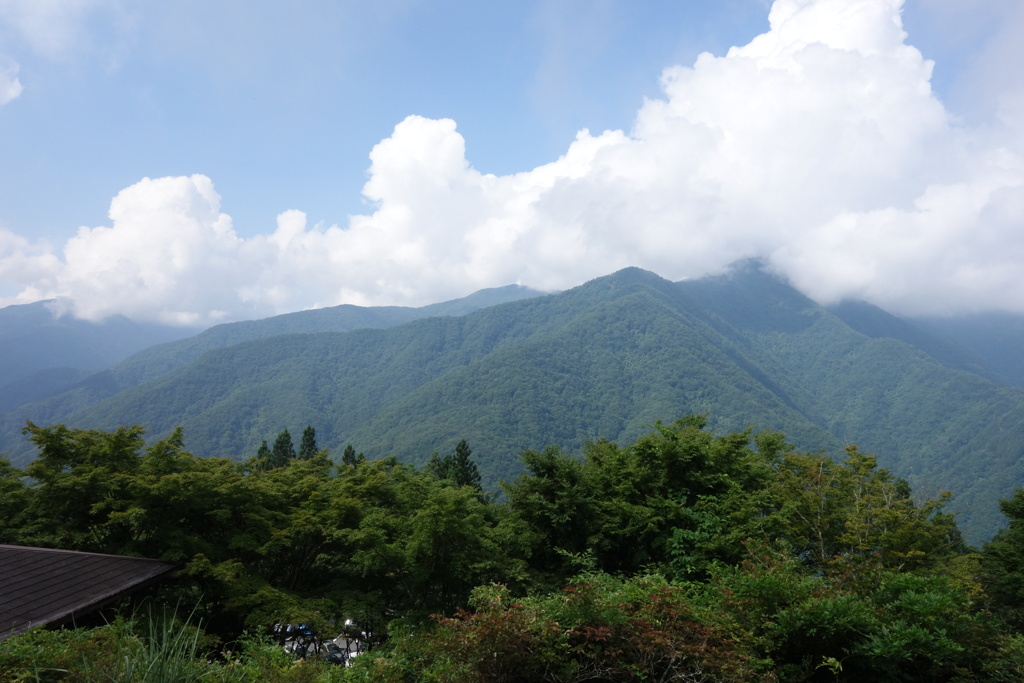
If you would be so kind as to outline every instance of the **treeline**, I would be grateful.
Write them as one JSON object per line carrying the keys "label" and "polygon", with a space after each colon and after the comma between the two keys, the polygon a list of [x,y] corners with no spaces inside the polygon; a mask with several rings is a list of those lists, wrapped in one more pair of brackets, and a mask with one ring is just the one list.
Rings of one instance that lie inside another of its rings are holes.
{"label": "treeline", "polygon": [[[181,563],[182,572],[153,599],[162,605],[187,607],[203,634],[188,660],[209,680],[480,681],[1010,681],[1024,678],[1024,492],[1002,504],[1010,525],[980,551],[966,546],[941,500],[916,501],[908,485],[877,466],[875,459],[850,446],[841,461],[793,450],[778,432],[713,434],[702,417],[689,417],[654,429],[627,447],[596,440],[577,459],[554,448],[522,454],[525,473],[494,494],[483,491],[466,441],[419,469],[392,459],[367,461],[350,448],[337,463],[316,446],[311,427],[298,454],[283,437],[245,462],[195,457],[184,450],[181,430],[147,447],[140,426],[105,432],[27,425],[40,454],[23,472],[0,460],[0,542],[152,557]],[[146,642],[148,637],[119,623],[85,633],[27,634],[0,643],[0,680],[74,680],[83,663],[103,657],[99,642]],[[332,637],[345,626],[370,649],[345,667],[290,662],[280,648],[254,644],[276,624],[304,624],[312,633]]]}

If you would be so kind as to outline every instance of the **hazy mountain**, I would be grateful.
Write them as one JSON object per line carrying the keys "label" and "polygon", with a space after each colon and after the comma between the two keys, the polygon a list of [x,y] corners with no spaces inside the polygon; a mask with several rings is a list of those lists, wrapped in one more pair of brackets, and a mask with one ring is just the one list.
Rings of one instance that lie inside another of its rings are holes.
{"label": "hazy mountain", "polygon": [[[388,328],[320,333],[309,318],[309,332],[240,340],[256,322],[215,328],[184,343],[153,349],[78,386],[96,388],[122,371],[155,378],[82,408],[73,393],[29,408],[79,427],[109,428],[122,423],[143,423],[157,436],[184,424],[187,446],[199,454],[247,457],[284,427],[298,433],[307,423],[315,425],[320,444],[337,450],[349,442],[372,458],[391,454],[416,463],[467,438],[487,482],[515,475],[520,450],[558,444],[575,451],[587,438],[633,439],[655,422],[694,412],[708,413],[716,429],[769,428],[782,430],[799,450],[825,449],[841,458],[843,444],[856,443],[928,496],[952,488],[966,533],[976,540],[991,532],[999,517],[995,500],[1024,482],[1024,389],[1001,386],[975,371],[973,358],[932,330],[901,321],[875,308],[850,304],[830,312],[750,263],[726,276],[674,283],[637,269],[628,269],[565,292],[487,307],[464,316],[426,318]],[[24,454],[12,441],[26,414],[5,417],[5,447]],[[279,316],[261,329],[290,329]],[[373,314],[401,316],[385,308]]]}
{"label": "hazy mountain", "polygon": [[[173,328],[160,339],[158,327],[150,340],[133,343],[131,335],[123,335],[123,329],[149,329],[122,318],[108,320],[98,329],[108,331],[113,340],[104,344],[117,344],[127,351],[98,356],[89,364],[74,364],[76,359],[89,351],[89,345],[73,339],[66,344],[63,336],[51,339],[45,335],[67,328],[91,330],[96,337],[101,335],[94,324],[71,319],[63,322],[61,327],[37,325],[34,332],[43,348],[53,347],[53,351],[32,359],[33,367],[43,368],[39,374],[24,373],[0,392],[0,414],[15,411],[27,418],[43,421],[58,421],[72,412],[185,365],[211,349],[227,347],[241,342],[289,333],[336,331],[345,331],[362,328],[385,328],[426,317],[460,315],[488,306],[543,294],[526,287],[512,285],[482,290],[463,298],[421,307],[363,307],[347,305],[291,313],[259,320],[220,324],[201,332]],[[31,345],[26,342],[19,351],[10,353],[10,366],[25,365],[22,356],[31,356]],[[52,364],[63,357],[74,368],[55,368]],[[2,315],[7,309],[0,309],[0,326],[7,321]],[[40,403],[29,408],[18,410],[22,405]],[[128,339],[117,339],[119,332]]]}
{"label": "hazy mountain", "polygon": [[1024,316],[1005,312],[989,312],[939,318],[925,318],[917,321],[922,327],[949,340],[968,352],[984,371],[1004,383],[1014,386],[1024,386]]}
{"label": "hazy mountain", "polygon": [[100,322],[81,320],[68,315],[56,315],[49,300],[0,308],[0,413],[30,400],[37,400],[68,387],[92,372],[111,365],[144,348],[195,334],[195,329],[134,322],[121,316],[112,316]]}
{"label": "hazy mountain", "polygon": [[[995,382],[1011,384],[1005,374],[984,361],[975,348],[960,343],[956,336],[946,334],[923,319],[911,319],[895,316],[874,305],[861,301],[844,301],[827,308],[834,314],[855,330],[871,338],[891,338],[906,342],[922,350],[947,367],[965,370],[985,377]],[[965,317],[954,317],[947,320],[965,320]]]}

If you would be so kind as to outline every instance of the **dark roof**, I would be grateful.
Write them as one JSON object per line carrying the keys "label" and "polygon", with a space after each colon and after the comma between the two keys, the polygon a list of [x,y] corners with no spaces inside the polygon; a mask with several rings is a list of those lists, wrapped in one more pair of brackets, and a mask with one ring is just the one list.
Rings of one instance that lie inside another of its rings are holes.
{"label": "dark roof", "polygon": [[58,625],[95,610],[115,599],[151,584],[175,570],[175,565],[151,559],[18,546],[0,545],[0,641],[37,625]]}

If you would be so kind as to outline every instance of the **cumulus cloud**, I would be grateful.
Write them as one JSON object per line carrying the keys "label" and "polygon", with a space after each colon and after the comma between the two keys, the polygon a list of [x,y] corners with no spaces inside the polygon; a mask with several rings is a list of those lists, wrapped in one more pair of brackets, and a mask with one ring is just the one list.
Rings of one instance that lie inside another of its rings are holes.
{"label": "cumulus cloud", "polygon": [[18,65],[4,65],[0,62],[0,108],[21,94],[23,88],[18,78]]}
{"label": "cumulus cloud", "polygon": [[548,290],[568,287],[628,265],[639,265],[676,280],[722,271],[735,259],[759,256],[819,301],[859,296],[901,313],[932,313],[993,307],[1024,311],[1024,146],[1016,118],[1008,115],[971,129],[953,119],[930,88],[932,64],[908,43],[900,18],[902,0],[776,0],[769,15],[770,31],[720,57],[703,53],[693,65],[665,69],[661,97],[642,103],[631,131],[580,132],[559,160],[507,177],[482,174],[468,162],[455,122],[410,116],[373,149],[365,194],[373,209],[340,227],[308,226],[301,211],[282,213],[273,232],[247,239],[236,236],[208,177],[146,179],[122,192],[111,204],[111,227],[83,228],[65,246],[61,261],[48,271],[45,252],[0,242],[0,265],[44,272],[23,293],[70,296],[79,315],[95,317],[114,312],[196,323],[348,302],[421,304],[515,281]]}

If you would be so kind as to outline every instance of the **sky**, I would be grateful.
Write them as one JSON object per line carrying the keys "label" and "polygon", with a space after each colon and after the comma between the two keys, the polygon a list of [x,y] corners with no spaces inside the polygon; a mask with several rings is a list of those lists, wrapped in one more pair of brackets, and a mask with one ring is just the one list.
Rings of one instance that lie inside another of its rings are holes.
{"label": "sky", "polygon": [[55,311],[95,320],[117,313],[139,320],[198,326],[338,304],[419,306],[514,282],[547,291],[565,289],[625,267],[638,265],[675,281],[723,272],[736,260],[757,258],[822,304],[857,297],[905,315],[934,315],[985,310],[1024,312],[1024,9],[1020,0],[421,0],[176,0],[0,0],[0,306],[56,298]]}

